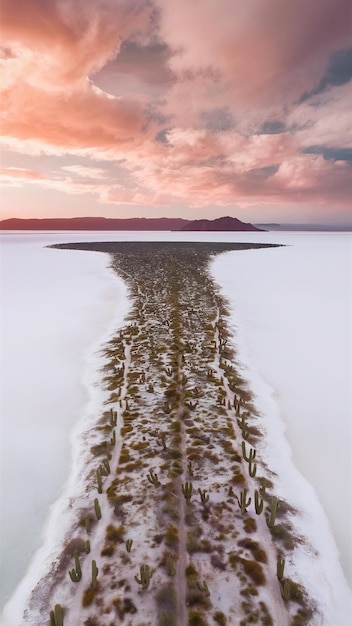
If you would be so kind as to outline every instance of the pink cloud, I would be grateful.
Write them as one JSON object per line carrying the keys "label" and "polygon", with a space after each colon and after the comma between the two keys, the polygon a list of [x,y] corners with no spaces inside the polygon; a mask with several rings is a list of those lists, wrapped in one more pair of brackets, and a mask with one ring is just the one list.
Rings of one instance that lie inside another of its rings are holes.
{"label": "pink cloud", "polygon": [[227,84],[235,105],[253,101],[269,104],[280,95],[280,101],[296,98],[304,91],[314,86],[317,76],[322,73],[331,54],[342,47],[350,45],[350,0],[322,0],[315,2],[300,0],[291,3],[280,0],[249,0],[245,2],[238,0],[193,0],[170,0],[166,2],[158,0],[161,14],[161,35],[175,53],[170,60],[171,69],[181,77],[188,73],[212,72]]}
{"label": "pink cloud", "polygon": [[[3,146],[26,155],[56,155],[62,158],[62,168],[44,175],[34,169],[5,168],[1,173],[6,185],[29,183],[68,194],[93,194],[100,203],[133,206],[174,206],[182,202],[192,207],[245,205],[309,201],[348,204],[351,189],[348,162],[328,161],[317,153],[305,154],[313,147],[351,148],[352,142],[349,119],[352,106],[351,92],[348,84],[328,88],[299,103],[302,93],[314,93],[333,53],[348,45],[350,33],[348,0],[295,1],[229,0],[93,0],[3,0],[1,13],[3,50],[0,66],[2,77],[2,120]],[[82,155],[92,160],[87,166],[64,164],[66,155]],[[104,159],[111,164],[107,171],[96,165]]]}

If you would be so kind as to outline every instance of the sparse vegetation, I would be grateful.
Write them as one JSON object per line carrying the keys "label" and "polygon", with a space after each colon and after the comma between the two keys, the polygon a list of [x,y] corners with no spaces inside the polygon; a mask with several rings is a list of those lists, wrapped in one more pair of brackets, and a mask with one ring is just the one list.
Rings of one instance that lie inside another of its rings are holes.
{"label": "sparse vegetation", "polygon": [[[223,572],[237,591],[233,601],[241,624],[259,623],[269,626],[274,622],[261,599],[260,590],[270,576],[278,584],[276,573],[269,570],[266,551],[259,545],[256,534],[258,526],[285,551],[293,542],[292,534],[276,498],[261,488],[273,489],[272,483],[259,473],[265,473],[260,457],[258,439],[261,435],[258,420],[253,415],[252,399],[237,368],[226,320],[228,313],[226,305],[208,274],[207,267],[210,252],[231,248],[229,244],[200,246],[178,245],[176,255],[171,244],[145,245],[131,242],[114,255],[114,267],[127,282],[133,307],[126,324],[105,346],[104,384],[107,395],[106,408],[94,432],[91,475],[94,486],[90,496],[91,507],[85,516],[90,521],[80,527],[83,549],[89,533],[91,547],[96,548],[97,529],[105,541],[99,548],[100,562],[92,562],[92,582],[83,592],[84,621],[97,619],[91,611],[103,610],[107,589],[114,590],[112,604],[104,609],[122,621],[128,614],[131,626],[143,622],[143,598],[154,604],[158,626],[177,626],[179,606],[187,607],[187,626],[207,626],[210,622],[223,626],[229,623],[224,613],[210,603],[219,591],[218,576]],[[301,607],[294,612],[297,626],[307,606],[307,599],[291,581],[290,599]],[[180,554],[185,558],[189,559],[186,569],[180,567]],[[114,244],[101,244],[102,249],[115,251]],[[186,596],[179,598],[180,589]]]}

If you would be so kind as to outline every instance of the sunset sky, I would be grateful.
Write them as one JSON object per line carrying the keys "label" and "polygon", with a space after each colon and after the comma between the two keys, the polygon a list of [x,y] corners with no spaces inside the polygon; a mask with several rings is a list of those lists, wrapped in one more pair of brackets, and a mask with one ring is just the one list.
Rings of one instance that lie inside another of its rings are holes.
{"label": "sunset sky", "polygon": [[258,222],[352,224],[352,5],[350,0],[1,0],[1,220],[10,217],[61,217],[99,215],[108,217],[163,216],[198,218],[231,215],[245,221]]}

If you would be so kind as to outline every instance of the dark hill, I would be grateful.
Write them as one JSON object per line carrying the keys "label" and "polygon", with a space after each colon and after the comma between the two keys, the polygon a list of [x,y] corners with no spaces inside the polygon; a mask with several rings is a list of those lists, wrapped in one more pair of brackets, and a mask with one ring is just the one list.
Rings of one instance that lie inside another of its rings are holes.
{"label": "dark hill", "polygon": [[117,219],[98,217],[77,217],[75,218],[60,218],[26,219],[12,218],[0,221],[0,230],[25,230],[48,231],[52,230],[93,231],[208,231],[259,231],[262,229],[257,228],[251,224],[246,224],[235,218],[229,217],[224,217],[213,220],[187,220],[179,218],[139,218]]}
{"label": "dark hill", "polygon": [[199,220],[195,220],[186,225],[181,229],[184,231],[261,231],[262,229],[256,227],[249,223],[244,223],[236,218],[228,217],[223,217],[212,220],[203,219]]}

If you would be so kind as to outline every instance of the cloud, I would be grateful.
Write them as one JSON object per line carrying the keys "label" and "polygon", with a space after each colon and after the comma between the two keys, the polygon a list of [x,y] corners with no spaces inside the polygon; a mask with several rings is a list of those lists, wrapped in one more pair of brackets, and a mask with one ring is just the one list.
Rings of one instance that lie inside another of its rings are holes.
{"label": "cloud", "polygon": [[352,48],[346,48],[348,49],[340,50],[331,56],[329,60],[327,68],[323,76],[316,87],[309,92],[303,94],[300,99],[300,103],[322,92],[327,88],[347,84],[352,78]]}
{"label": "cloud", "polygon": [[107,173],[104,169],[93,167],[89,167],[82,165],[70,165],[68,166],[62,166],[62,170],[72,173],[80,177],[86,178],[99,179],[107,177]]}
{"label": "cloud", "polygon": [[[350,70],[349,27],[349,0],[331,0],[284,2],[280,0],[216,0],[65,0],[2,0],[2,51],[0,62],[2,77],[2,119],[3,145],[11,150],[44,159],[47,154],[61,160],[41,173],[35,168],[2,172],[8,184],[31,184],[66,193],[94,195],[100,203],[133,206],[177,206],[182,202],[193,207],[246,205],[308,201],[348,204],[350,152],[352,148]],[[89,158],[88,165],[72,164],[72,156]],[[300,100],[302,93],[311,94]]]}
{"label": "cloud", "polygon": [[[310,154],[323,154],[324,159],[328,160],[339,161],[346,161],[352,163],[352,148],[333,148],[321,146],[310,146],[303,149],[303,153]],[[351,177],[352,175],[352,169],[351,171]]]}

